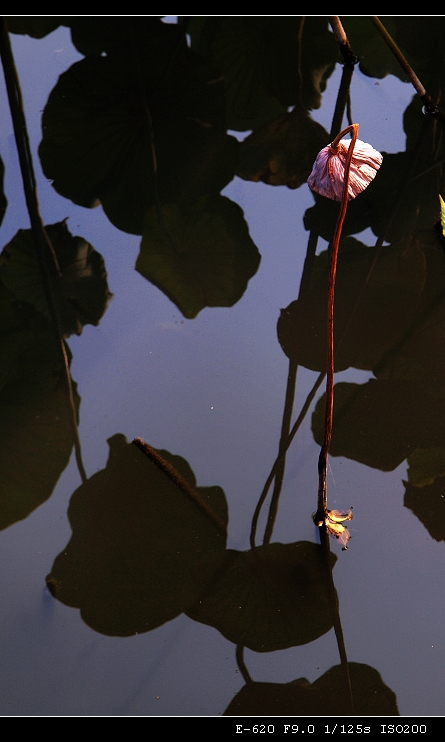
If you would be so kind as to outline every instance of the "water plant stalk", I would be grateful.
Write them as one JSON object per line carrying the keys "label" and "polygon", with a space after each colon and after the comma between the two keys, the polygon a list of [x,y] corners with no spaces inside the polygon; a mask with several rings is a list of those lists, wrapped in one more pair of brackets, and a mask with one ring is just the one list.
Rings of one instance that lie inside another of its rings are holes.
{"label": "water plant stalk", "polygon": [[0,19],[0,51],[19,161],[26,203],[30,220],[37,260],[39,265],[43,288],[54,333],[61,364],[64,372],[65,388],[77,465],[82,482],[86,482],[87,478],[82,458],[73,389],[69,366],[69,361],[52,287],[52,280],[60,280],[61,273],[54,248],[44,226],[39,207],[37,189],[20,85],[11,46],[5,17]]}
{"label": "water plant stalk", "polygon": [[350,169],[354,148],[358,135],[358,124],[352,124],[338,134],[329,147],[334,152],[340,141],[347,133],[351,133],[352,139],[349,147],[345,164],[343,194],[331,249],[330,265],[327,300],[327,351],[325,412],[323,438],[318,465],[319,482],[318,495],[318,507],[316,517],[318,523],[323,522],[323,528],[327,514],[327,487],[326,480],[329,450],[332,434],[334,394],[334,304],[335,285],[339,246],[348,203],[348,193]]}

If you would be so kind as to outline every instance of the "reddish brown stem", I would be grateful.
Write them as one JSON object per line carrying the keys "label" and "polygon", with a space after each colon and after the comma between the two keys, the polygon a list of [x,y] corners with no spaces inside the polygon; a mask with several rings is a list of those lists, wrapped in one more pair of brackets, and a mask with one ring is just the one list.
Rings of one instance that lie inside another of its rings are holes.
{"label": "reddish brown stem", "polygon": [[328,457],[332,433],[334,395],[334,299],[338,252],[342,231],[347,209],[350,166],[353,153],[358,134],[358,124],[353,124],[340,132],[331,144],[331,150],[335,151],[340,140],[348,133],[352,133],[352,138],[345,163],[343,195],[331,250],[330,270],[329,277],[327,303],[327,354],[325,414],[323,440],[318,463],[319,482],[318,497],[318,510],[316,516],[316,523],[324,523],[327,513],[327,486],[326,481]]}

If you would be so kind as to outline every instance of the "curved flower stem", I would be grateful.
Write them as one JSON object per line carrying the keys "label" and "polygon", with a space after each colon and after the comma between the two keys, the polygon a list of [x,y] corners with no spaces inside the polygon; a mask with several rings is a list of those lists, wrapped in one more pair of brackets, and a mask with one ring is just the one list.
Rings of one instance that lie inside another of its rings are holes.
{"label": "curved flower stem", "polygon": [[[279,452],[259,499],[252,521],[250,542],[253,549],[255,545],[256,530],[260,512],[272,483],[275,478],[274,488],[270,505],[267,522],[263,539],[263,544],[269,543],[271,538],[277,514],[285,467],[286,453],[308,409],[309,405],[305,404],[303,417],[299,416],[296,423],[290,433],[290,417],[292,410],[298,366],[289,361],[288,379],[279,448]],[[348,41],[338,17],[333,17],[334,21],[330,18],[331,23],[338,42],[342,45],[345,38],[351,54],[347,60],[345,55],[345,62],[331,127],[331,141],[338,135],[344,115],[345,108],[348,108],[348,118],[350,118],[349,90],[355,63],[359,60],[355,56],[352,58],[352,51]],[[299,293],[299,299],[308,291],[310,278],[317,247],[318,235],[311,231],[308,244]],[[316,381],[315,390],[320,386],[325,374],[321,374]],[[313,398],[314,389],[309,396]],[[334,25],[339,33],[335,33]],[[334,23],[337,18],[338,24]]]}
{"label": "curved flower stem", "polygon": [[358,124],[354,124],[341,131],[331,144],[331,149],[334,153],[340,140],[349,131],[352,135],[352,140],[348,150],[345,166],[344,176],[343,195],[331,250],[331,255],[327,303],[327,353],[325,414],[323,440],[318,463],[319,484],[318,493],[318,508],[315,522],[324,524],[327,513],[327,490],[326,479],[329,449],[332,435],[333,406],[334,398],[334,294],[339,244],[348,204],[348,191],[350,167],[355,144],[358,136]]}
{"label": "curved flower stem", "polygon": [[358,136],[358,124],[352,124],[338,134],[332,142],[331,149],[334,153],[340,140],[347,133],[352,133],[352,140],[349,147],[345,165],[343,191],[343,195],[331,249],[330,271],[329,276],[327,310],[327,354],[325,414],[323,440],[318,463],[319,484],[318,495],[318,511],[315,517],[319,527],[322,550],[324,556],[329,598],[331,606],[333,622],[343,673],[345,695],[348,700],[351,715],[354,715],[354,703],[348,662],[339,611],[338,599],[334,585],[330,555],[330,546],[329,537],[326,526],[327,508],[327,488],[326,479],[329,449],[332,433],[334,393],[334,300],[336,275],[339,245],[347,209],[350,166],[356,141]]}

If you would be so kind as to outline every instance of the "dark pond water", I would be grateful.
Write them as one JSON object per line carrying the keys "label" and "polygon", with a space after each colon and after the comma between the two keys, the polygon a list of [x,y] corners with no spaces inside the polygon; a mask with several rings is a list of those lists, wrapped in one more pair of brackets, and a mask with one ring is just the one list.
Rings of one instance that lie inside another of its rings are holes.
{"label": "dark pond water", "polygon": [[[65,223],[72,235],[81,235],[103,258],[112,297],[107,306],[100,260],[78,253],[74,279],[91,276],[92,317],[79,335],[73,333],[86,292],[71,300],[66,336],[79,403],[79,435],[87,480],[83,486],[74,455],[65,398],[35,260],[24,242],[10,244],[0,263],[2,287],[2,473],[0,711],[2,715],[220,715],[224,713],[331,714],[345,708],[339,653],[319,556],[319,537],[312,518],[317,502],[322,383],[289,450],[273,536],[255,559],[249,551],[252,516],[278,451],[290,362],[280,340],[298,367],[292,425],[324,366],[327,246],[336,216],[323,207],[307,216],[315,201],[307,185],[293,189],[222,174],[216,189],[242,209],[243,215],[220,201],[193,222],[196,198],[182,201],[204,253],[187,266],[193,296],[174,294],[182,279],[172,278],[164,292],[144,277],[157,261],[135,268],[142,237],[133,233],[133,180],[123,170],[152,151],[127,152],[113,126],[132,126],[132,118],[109,124],[101,97],[107,83],[98,78],[86,95],[98,119],[81,156],[91,157],[91,187],[76,170],[80,158],[66,134],[84,126],[77,102],[92,77],[76,71],[75,87],[62,90],[47,124],[49,144],[39,160],[42,112],[60,76],[85,57],[72,45],[70,29],[64,26],[39,39],[13,33],[10,37],[21,84],[44,224]],[[369,65],[366,75],[356,66],[351,85],[352,116],[360,125],[359,137],[384,154],[382,169],[352,214],[339,260],[337,334],[346,336],[338,351],[334,429],[328,476],[329,508],[354,511],[348,551],[332,539],[333,573],[357,710],[369,714],[443,715],[445,678],[444,614],[445,446],[443,372],[445,368],[445,243],[440,234],[440,192],[445,198],[443,136],[440,123],[425,117],[416,102],[402,118],[414,95],[411,85],[393,74],[394,66],[380,50],[373,59],[374,30],[350,29]],[[0,129],[7,207],[1,228],[2,248],[29,225],[6,94],[2,80]],[[397,30],[432,95],[440,98],[444,66],[402,27]],[[155,448],[199,492],[199,507],[131,442],[137,436]],[[329,132],[343,66],[325,63],[326,89],[311,116]],[[319,233],[310,287],[278,339],[277,324],[282,309],[298,299],[309,234]],[[114,147],[121,157],[102,189],[109,216],[81,201],[96,195],[94,178]],[[182,179],[174,126],[160,147],[160,161],[179,163],[174,188]],[[230,168],[235,142],[224,140],[215,168]],[[175,197],[165,198],[164,226],[176,233]],[[221,530],[202,510],[202,501],[222,521],[228,508],[227,550]],[[238,300],[228,301],[232,267],[239,263]],[[257,523],[257,545],[263,543],[270,493]],[[152,235],[158,228],[153,205],[148,220]],[[233,137],[243,140],[249,127],[239,126]],[[210,101],[207,114],[217,116],[218,101]],[[237,250],[224,254],[231,233]],[[287,156],[285,136],[278,157]],[[202,272],[204,286],[193,292]]]}

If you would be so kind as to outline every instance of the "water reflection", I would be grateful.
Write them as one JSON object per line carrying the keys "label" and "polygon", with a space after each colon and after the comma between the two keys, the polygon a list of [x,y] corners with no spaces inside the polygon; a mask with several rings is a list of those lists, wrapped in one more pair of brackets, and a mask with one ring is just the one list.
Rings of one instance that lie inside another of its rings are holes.
{"label": "water reflection", "polygon": [[[73,41],[85,58],[58,81],[49,81],[41,155],[43,170],[58,192],[85,208],[99,199],[110,222],[142,237],[135,274],[125,253],[118,261],[114,253],[131,238],[112,230],[102,213],[84,211],[48,194],[48,185],[41,179],[45,220],[61,222],[70,208],[76,229],[103,254],[114,299],[97,329],[89,328],[69,342],[74,354],[71,374],[79,382],[81,438],[89,479],[81,488],[73,463],[64,471],[72,444],[49,348],[48,323],[30,267],[9,244],[1,264],[5,370],[3,403],[5,467],[4,528],[5,563],[14,565],[14,579],[4,591],[13,616],[19,616],[24,601],[29,618],[16,624],[4,613],[6,646],[17,647],[28,632],[27,655],[17,648],[15,670],[6,656],[4,684],[13,674],[12,686],[5,694],[5,712],[26,713],[224,713],[341,713],[344,696],[332,708],[333,690],[343,684],[323,570],[319,570],[311,515],[316,506],[316,442],[320,439],[323,396],[307,415],[288,458],[272,544],[246,553],[251,515],[278,448],[287,364],[299,365],[295,408],[298,412],[317,376],[325,367],[324,314],[327,256],[321,246],[314,253],[304,295],[297,296],[307,236],[301,224],[319,239],[331,240],[336,208],[302,191],[282,193],[254,181],[301,183],[281,138],[264,146],[261,176],[238,165],[242,152],[225,130],[257,128],[297,103],[316,107],[339,55],[323,19],[243,19],[250,41],[267,39],[269,87],[255,54],[242,57],[256,72],[250,108],[240,90],[230,89],[225,103],[218,67],[240,34],[236,19],[190,20],[187,30],[206,63],[191,54],[176,26],[166,32],[155,18],[137,30],[112,21],[104,38],[83,19],[72,27]],[[428,585],[442,575],[438,552],[422,523],[436,540],[443,530],[440,502],[440,482],[444,475],[441,407],[443,247],[439,221],[442,184],[443,139],[439,122],[416,118],[420,106],[413,101],[405,117],[408,151],[385,156],[379,178],[351,207],[340,255],[337,297],[338,372],[352,366],[367,373],[361,382],[344,375],[337,384],[330,489],[334,508],[355,506],[351,547],[334,569],[357,713],[440,713],[443,651],[437,622],[442,598]],[[203,495],[222,518],[229,508],[229,548],[214,527],[125,438],[144,437]],[[58,601],[49,627],[31,611],[46,574],[49,588]],[[128,33],[134,34],[136,53],[130,63],[140,70],[127,90],[121,60]],[[293,69],[289,57],[294,40],[304,38],[300,72],[278,85],[280,65]],[[69,44],[67,33],[62,41],[15,39],[17,55]],[[109,296],[102,269],[93,291],[96,325],[105,310]],[[252,679],[243,687],[235,662],[235,644],[246,647],[243,659]],[[77,310],[66,335],[79,329],[79,296],[69,287],[69,308]],[[167,330],[182,320],[169,299],[188,317],[199,316],[179,334]],[[395,71],[383,51],[377,69],[364,69],[372,77]],[[381,241],[374,247],[360,242],[355,236],[370,226]],[[421,68],[434,95],[442,79],[429,70],[426,57]],[[20,697],[30,675],[39,680],[35,696]],[[109,83],[118,68],[126,93],[116,107],[119,88]],[[401,508],[407,458],[409,467],[405,503],[420,520]],[[362,18],[348,30],[359,47]],[[177,54],[182,61],[165,72],[162,61]],[[220,195],[237,171],[252,182],[237,181]],[[110,665],[126,687],[104,675]],[[397,30],[408,45],[407,18]],[[205,680],[212,664],[217,668],[211,688]],[[150,39],[149,66],[140,40]],[[373,476],[363,465],[395,474]],[[370,707],[364,704],[371,688],[378,700]],[[320,147],[308,137],[301,145],[311,151]],[[50,680],[39,647],[54,669]],[[245,214],[228,199],[237,193]],[[227,83],[241,79],[236,67]],[[274,702],[266,712],[263,693]],[[427,618],[421,606],[434,605]],[[266,524],[260,516],[259,541]]]}

